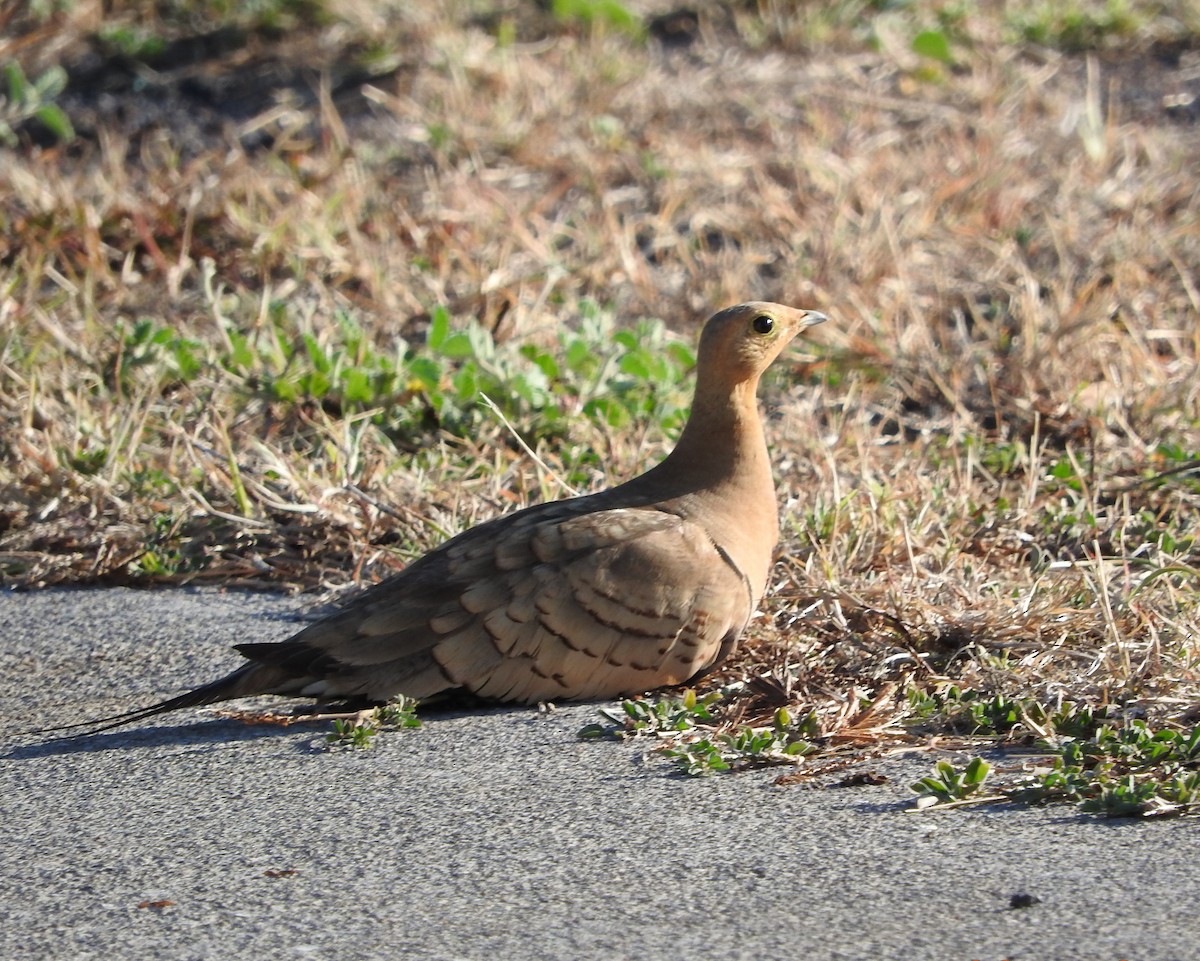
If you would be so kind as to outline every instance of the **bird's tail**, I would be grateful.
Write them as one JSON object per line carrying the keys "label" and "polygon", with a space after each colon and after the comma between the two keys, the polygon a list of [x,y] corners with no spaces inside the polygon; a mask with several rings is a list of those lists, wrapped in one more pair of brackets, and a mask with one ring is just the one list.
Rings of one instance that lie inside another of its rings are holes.
{"label": "bird's tail", "polygon": [[[255,695],[271,690],[277,671],[267,666],[251,663],[218,680],[172,698],[125,712],[84,721],[28,731],[27,734],[59,734],[61,739],[87,736],[184,708],[204,706],[240,697]],[[70,734],[61,734],[65,731],[75,731]]]}

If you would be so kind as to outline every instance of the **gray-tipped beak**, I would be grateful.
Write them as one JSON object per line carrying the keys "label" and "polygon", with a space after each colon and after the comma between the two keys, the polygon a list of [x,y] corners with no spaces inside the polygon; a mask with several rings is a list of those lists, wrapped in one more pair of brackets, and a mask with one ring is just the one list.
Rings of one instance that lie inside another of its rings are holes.
{"label": "gray-tipped beak", "polygon": [[809,326],[814,326],[822,323],[828,320],[827,315],[817,311],[809,310],[805,311],[807,321]]}

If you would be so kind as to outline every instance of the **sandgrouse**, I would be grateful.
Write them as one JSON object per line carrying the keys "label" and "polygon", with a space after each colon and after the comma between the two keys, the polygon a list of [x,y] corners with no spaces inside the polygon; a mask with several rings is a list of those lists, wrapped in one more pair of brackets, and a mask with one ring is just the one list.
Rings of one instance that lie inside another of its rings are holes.
{"label": "sandgrouse", "polygon": [[695,395],[690,417],[676,447],[659,465],[626,483],[596,493],[530,507],[466,530],[285,641],[236,645],[249,662],[222,679],[154,705],[94,722],[94,731],[180,709],[263,693],[334,701],[383,701],[401,694],[419,698],[461,689],[487,699],[516,702],[608,698],[686,682],[715,668],[734,648],[766,587],[778,526],[775,490],[756,399],[759,377],[796,335],[826,319],[821,313],[754,301],[722,310],[708,320],[700,337]]}

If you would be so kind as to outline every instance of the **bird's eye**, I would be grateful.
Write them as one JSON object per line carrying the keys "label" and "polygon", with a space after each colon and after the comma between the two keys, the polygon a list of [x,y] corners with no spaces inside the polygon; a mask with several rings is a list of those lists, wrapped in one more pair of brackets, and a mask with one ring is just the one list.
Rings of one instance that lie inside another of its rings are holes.
{"label": "bird's eye", "polygon": [[768,315],[762,314],[754,318],[752,322],[752,327],[755,332],[763,335],[768,334],[774,329],[774,319]]}

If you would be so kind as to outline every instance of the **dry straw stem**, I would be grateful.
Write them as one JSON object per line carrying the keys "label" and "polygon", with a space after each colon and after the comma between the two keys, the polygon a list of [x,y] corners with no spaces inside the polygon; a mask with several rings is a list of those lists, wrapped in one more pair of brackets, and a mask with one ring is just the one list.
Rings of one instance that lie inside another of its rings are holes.
{"label": "dry straw stem", "polygon": [[[868,4],[707,3],[674,35],[652,24],[667,5],[629,3],[648,35],[553,18],[533,5],[416,2],[328,6],[321,26],[296,21],[279,33],[243,23],[241,37],[131,76],[91,52],[88,37],[144,20],[144,5],[78,3],[42,22],[20,11],[0,47],[31,76],[53,62],[84,79],[59,99],[81,136],[70,146],[24,142],[0,161],[0,572],[8,584],[214,581],[312,589],[372,581],[464,526],[559,491],[553,476],[587,489],[636,473],[671,443],[653,423],[619,428],[581,415],[543,437],[517,422],[540,466],[499,417],[458,433],[434,416],[394,423],[387,412],[431,403],[415,382],[359,403],[267,389],[309,362],[305,336],[318,352],[344,346],[347,316],[364,334],[349,362],[420,355],[434,307],[446,307],[457,331],[472,319],[503,342],[549,349],[596,306],[613,318],[661,317],[686,343],[711,309],[754,297],[829,312],[816,344],[771,377],[766,394],[784,527],[774,589],[743,653],[714,682],[769,678],[740,702],[746,717],[782,699],[817,709],[827,730],[889,730],[905,711],[904,688],[948,683],[1044,700],[1115,701],[1173,717],[1196,702],[1200,652],[1200,321],[1200,123],[1188,97],[1200,96],[1200,28],[1183,5],[1128,4],[1131,16],[1081,54],[1019,40],[1037,4],[984,4],[951,24],[953,64],[924,61],[907,42],[951,7],[883,14]],[[149,347],[136,336],[142,320],[176,339]],[[187,35],[186,23],[151,24],[170,43]],[[227,364],[239,337],[253,350],[250,363]]]}

